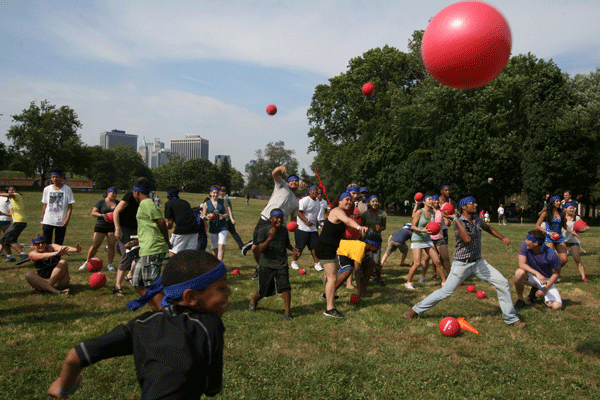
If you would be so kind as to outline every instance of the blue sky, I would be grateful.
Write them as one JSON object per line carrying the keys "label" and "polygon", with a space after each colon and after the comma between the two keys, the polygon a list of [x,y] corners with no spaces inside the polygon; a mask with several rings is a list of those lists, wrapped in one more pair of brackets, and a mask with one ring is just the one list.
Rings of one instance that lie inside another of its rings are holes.
{"label": "blue sky", "polygon": [[[108,1],[0,1],[0,41],[2,48],[0,63],[0,138],[8,144],[5,135],[12,122],[11,115],[18,114],[33,101],[47,100],[56,106],[68,105],[76,111],[83,126],[79,132],[86,145],[98,145],[101,131],[120,129],[150,140],[158,138],[169,147],[170,139],[196,134],[210,140],[210,161],[218,154],[230,154],[233,166],[242,171],[246,163],[269,142],[283,140],[288,148],[294,148],[301,167],[308,169],[315,154],[307,154],[309,143],[306,114],[315,86],[345,71],[349,60],[372,48],[390,45],[404,51],[414,30],[425,29],[430,18],[453,1],[271,1]],[[531,52],[539,58],[553,59],[563,71],[572,74],[593,72],[600,64],[600,1],[527,1],[499,0],[489,2],[502,12],[510,24],[513,38],[512,54]],[[278,113],[271,117],[264,112],[269,103],[277,104]]]}

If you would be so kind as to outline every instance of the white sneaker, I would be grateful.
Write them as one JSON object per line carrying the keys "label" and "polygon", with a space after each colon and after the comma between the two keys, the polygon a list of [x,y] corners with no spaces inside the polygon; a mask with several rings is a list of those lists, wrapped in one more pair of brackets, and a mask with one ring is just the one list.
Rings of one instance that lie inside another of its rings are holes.
{"label": "white sneaker", "polygon": [[413,283],[408,282],[404,284],[405,288],[409,290],[415,290],[415,289],[412,284]]}
{"label": "white sneaker", "polygon": [[87,269],[87,261],[85,262],[79,267],[79,271],[86,271]]}
{"label": "white sneaker", "polygon": [[314,266],[314,269],[317,271],[323,271],[323,267],[321,265],[319,261],[318,264],[317,262]]}
{"label": "white sneaker", "polygon": [[297,262],[296,261],[292,261],[291,265],[292,269],[297,270],[299,269],[299,266]]}
{"label": "white sneaker", "polygon": [[426,281],[426,277],[425,276],[421,276],[418,281],[420,283],[424,283]]}
{"label": "white sneaker", "polygon": [[114,264],[108,264],[107,268],[109,272],[110,271],[116,271],[116,268],[112,265]]}

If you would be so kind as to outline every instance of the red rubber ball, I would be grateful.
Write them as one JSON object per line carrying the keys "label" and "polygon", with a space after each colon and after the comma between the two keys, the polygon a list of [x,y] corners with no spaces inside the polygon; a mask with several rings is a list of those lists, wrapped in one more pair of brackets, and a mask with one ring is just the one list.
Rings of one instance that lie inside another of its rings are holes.
{"label": "red rubber ball", "polygon": [[292,221],[290,221],[287,225],[287,227],[288,231],[293,232],[295,232],[298,228],[298,224],[296,222]]}
{"label": "red rubber ball", "polygon": [[105,286],[107,280],[106,276],[102,273],[100,272],[96,272],[90,276],[89,281],[90,286],[95,289],[100,289]]}
{"label": "red rubber ball", "polygon": [[439,325],[439,329],[442,335],[449,337],[455,337],[459,335],[461,330],[460,324],[456,318],[450,317],[446,317],[441,320]]}
{"label": "red rubber ball", "polygon": [[355,305],[360,303],[361,301],[361,299],[359,295],[357,294],[353,294],[350,298],[350,302]]}
{"label": "red rubber ball", "polygon": [[304,275],[306,274],[306,270],[304,269],[300,269],[299,272],[300,275]]}
{"label": "red rubber ball", "polygon": [[114,224],[114,216],[113,212],[108,212],[110,213],[105,214],[105,218],[106,222],[111,223],[109,224]]}
{"label": "red rubber ball", "polygon": [[453,205],[449,202],[445,203],[440,207],[440,209],[443,214],[448,215],[453,214],[455,210]]}
{"label": "red rubber ball", "polygon": [[373,93],[375,89],[375,85],[373,83],[369,82],[368,82],[363,85],[362,90],[363,95],[370,97]]}
{"label": "red rubber ball", "polygon": [[501,13],[491,5],[482,2],[472,1],[465,1],[452,4],[436,14],[427,27],[423,36],[421,50],[422,59],[427,70],[435,80],[444,85],[458,89],[471,89],[483,86],[496,78],[502,71],[507,63],[511,53],[512,39],[509,25]]}
{"label": "red rubber ball", "polygon": [[587,227],[589,227],[587,223],[582,220],[579,220],[575,222],[573,226],[574,230],[579,233],[585,231]]}
{"label": "red rubber ball", "polygon": [[426,229],[430,230],[432,235],[437,235],[441,230],[441,225],[433,220],[426,225]]}
{"label": "red rubber ball", "polygon": [[417,192],[414,197],[414,198],[416,202],[420,202],[423,198],[423,193],[419,192]]}
{"label": "red rubber ball", "polygon": [[474,285],[468,285],[466,289],[468,293],[474,293],[475,291],[476,290]]}
{"label": "red rubber ball", "polygon": [[477,298],[480,299],[484,299],[486,296],[485,292],[481,291],[478,291],[477,294]]}
{"label": "red rubber ball", "polygon": [[271,104],[267,106],[266,110],[267,114],[271,115],[271,116],[276,114],[277,112],[277,107],[273,104]]}
{"label": "red rubber ball", "polygon": [[87,263],[86,265],[89,272],[97,272],[103,269],[103,264],[102,260],[96,257],[92,257]]}

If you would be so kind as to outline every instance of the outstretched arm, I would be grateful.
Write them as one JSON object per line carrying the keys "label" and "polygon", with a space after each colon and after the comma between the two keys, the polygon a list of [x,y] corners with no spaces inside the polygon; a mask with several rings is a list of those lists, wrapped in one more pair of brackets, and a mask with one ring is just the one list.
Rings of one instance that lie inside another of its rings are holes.
{"label": "outstretched arm", "polygon": [[[72,348],[67,355],[63,364],[60,377],[55,380],[48,389],[47,394],[54,398],[68,398],[77,388],[82,378],[81,372],[82,368],[81,362],[74,348]],[[60,394],[62,390],[64,394]]]}

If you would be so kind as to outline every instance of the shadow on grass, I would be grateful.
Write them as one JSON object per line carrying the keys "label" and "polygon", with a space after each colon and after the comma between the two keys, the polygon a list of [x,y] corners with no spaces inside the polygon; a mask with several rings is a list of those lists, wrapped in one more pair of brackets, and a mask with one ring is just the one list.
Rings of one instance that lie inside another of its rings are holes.
{"label": "shadow on grass", "polygon": [[597,341],[593,342],[589,342],[583,343],[577,346],[576,350],[581,353],[588,356],[595,358],[600,359],[600,341]]}

